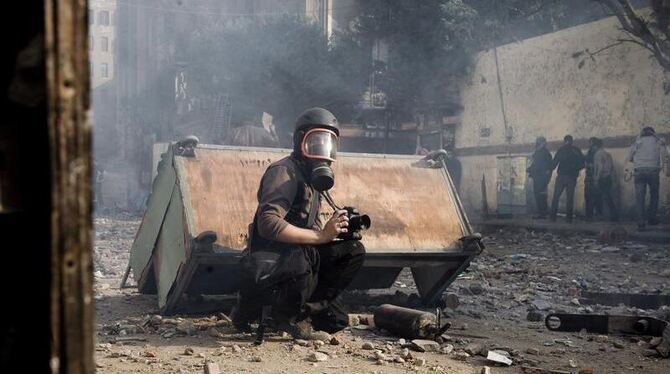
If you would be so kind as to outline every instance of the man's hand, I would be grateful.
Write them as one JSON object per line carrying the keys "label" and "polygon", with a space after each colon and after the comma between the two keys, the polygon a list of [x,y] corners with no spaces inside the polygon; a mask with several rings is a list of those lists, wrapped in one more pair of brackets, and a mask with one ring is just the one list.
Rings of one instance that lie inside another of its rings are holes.
{"label": "man's hand", "polygon": [[328,243],[334,240],[341,233],[346,233],[348,230],[348,223],[349,219],[346,210],[341,210],[334,212],[331,218],[325,225],[322,231],[320,231],[320,238],[321,243]]}

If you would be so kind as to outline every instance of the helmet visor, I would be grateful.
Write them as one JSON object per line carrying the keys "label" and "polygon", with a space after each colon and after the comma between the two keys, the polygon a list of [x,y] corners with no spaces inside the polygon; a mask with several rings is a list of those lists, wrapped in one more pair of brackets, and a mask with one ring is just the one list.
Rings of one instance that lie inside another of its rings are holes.
{"label": "helmet visor", "polygon": [[316,128],[316,129],[309,130],[303,139],[302,148],[302,152],[305,157],[315,159],[321,159],[331,161],[335,161],[338,147],[338,137],[333,131],[325,129]]}

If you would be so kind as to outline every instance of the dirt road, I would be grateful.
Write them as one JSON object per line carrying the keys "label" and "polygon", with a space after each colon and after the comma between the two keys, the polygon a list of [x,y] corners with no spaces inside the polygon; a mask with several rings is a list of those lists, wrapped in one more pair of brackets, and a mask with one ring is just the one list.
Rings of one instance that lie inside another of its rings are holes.
{"label": "dirt road", "polygon": [[[453,326],[446,334],[444,343],[433,352],[419,352],[406,348],[409,343],[366,325],[353,326],[335,335],[334,343],[295,342],[287,337],[273,335],[261,348],[251,345],[252,337],[235,333],[224,316],[215,314],[195,317],[156,317],[156,296],[139,294],[133,289],[118,290],[118,286],[127,262],[128,252],[140,220],[133,216],[97,217],[95,257],[97,328],[96,360],[99,373],[203,373],[206,363],[216,363],[222,372],[289,373],[392,373],[409,372],[480,373],[486,365],[495,373],[520,373],[523,367],[536,367],[570,373],[592,368],[594,373],[670,373],[670,359],[660,359],[652,348],[649,337],[600,336],[582,333],[557,333],[548,331],[542,322],[529,321],[541,319],[550,311],[647,315],[669,317],[670,309],[644,310],[622,306],[612,307],[579,304],[580,291],[670,293],[670,245],[621,242],[610,246],[590,239],[516,230],[487,233],[485,240],[488,248],[447,291],[458,295],[461,304],[453,310],[447,310]],[[410,294],[416,292],[409,272],[403,272],[390,293]],[[510,356],[515,363],[509,367],[496,366],[484,358],[488,350],[497,350]],[[355,312],[366,313],[365,308],[359,307]]]}

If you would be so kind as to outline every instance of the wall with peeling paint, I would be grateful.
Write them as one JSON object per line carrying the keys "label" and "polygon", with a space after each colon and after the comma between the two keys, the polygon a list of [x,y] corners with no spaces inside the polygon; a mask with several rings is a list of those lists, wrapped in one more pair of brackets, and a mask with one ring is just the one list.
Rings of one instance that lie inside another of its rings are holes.
{"label": "wall with peeling paint", "polygon": [[[642,47],[629,43],[624,43],[605,50],[592,59],[588,58],[580,65],[583,56],[573,57],[574,53],[588,48],[592,52],[611,44],[623,35],[618,30],[618,22],[614,17],[506,45],[479,54],[473,72],[462,85],[463,112],[461,125],[456,132],[456,147],[462,151],[463,174],[462,187],[464,204],[479,210],[481,206],[481,177],[486,174],[489,206],[495,210],[496,154],[502,154],[501,146],[527,144],[528,151],[537,136],[544,136],[550,141],[561,141],[564,135],[571,134],[577,139],[585,139],[594,136],[606,138],[636,135],[644,124],[654,126],[658,133],[670,133],[670,95],[664,95],[662,84],[664,79],[662,70]],[[625,211],[633,208],[633,185],[622,181],[626,150],[620,144],[618,149],[610,149],[615,159],[620,178],[620,194]],[[670,204],[670,179],[662,179],[661,206]],[[579,196],[576,201],[578,211],[583,210],[583,197]],[[581,185],[576,195],[583,195],[583,189]],[[554,146],[549,148],[553,153],[558,147]]]}

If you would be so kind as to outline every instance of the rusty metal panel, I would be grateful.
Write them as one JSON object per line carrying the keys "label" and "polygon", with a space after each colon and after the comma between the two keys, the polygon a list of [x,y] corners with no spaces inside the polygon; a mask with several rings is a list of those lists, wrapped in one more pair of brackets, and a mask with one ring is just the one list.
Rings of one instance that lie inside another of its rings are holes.
{"label": "rusty metal panel", "polygon": [[[352,205],[373,218],[372,227],[362,237],[368,253],[397,253],[442,252],[446,249],[453,249],[457,239],[469,233],[451,190],[446,172],[442,169],[434,169],[412,166],[419,158],[415,156],[401,156],[350,154],[339,154],[334,167],[336,182],[333,192],[334,199],[341,205]],[[175,157],[175,165],[184,199],[184,204],[192,236],[207,230],[215,231],[218,236],[217,244],[221,247],[238,251],[244,248],[248,227],[257,206],[256,192],[262,175],[269,164],[289,154],[286,150],[226,147],[199,145],[194,157]],[[324,204],[324,213],[331,209]]]}

